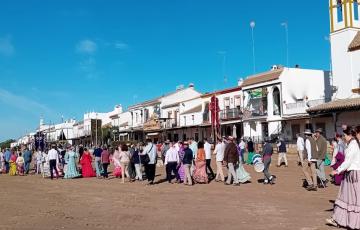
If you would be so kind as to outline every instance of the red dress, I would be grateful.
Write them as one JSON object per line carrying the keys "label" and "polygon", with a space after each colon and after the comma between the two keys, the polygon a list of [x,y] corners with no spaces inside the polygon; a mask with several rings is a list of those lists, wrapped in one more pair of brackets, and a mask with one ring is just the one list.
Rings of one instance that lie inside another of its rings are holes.
{"label": "red dress", "polygon": [[88,154],[84,153],[80,161],[80,163],[82,167],[82,176],[85,177],[95,177],[96,174],[95,173],[92,167],[92,157]]}

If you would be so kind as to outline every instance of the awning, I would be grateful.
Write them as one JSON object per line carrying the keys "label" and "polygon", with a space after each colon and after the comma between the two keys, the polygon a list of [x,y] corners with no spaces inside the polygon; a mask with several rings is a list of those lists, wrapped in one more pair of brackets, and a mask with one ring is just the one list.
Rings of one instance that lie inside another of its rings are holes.
{"label": "awning", "polygon": [[188,110],[181,113],[180,115],[184,115],[189,114],[197,113],[202,111],[202,106],[201,104]]}
{"label": "awning", "polygon": [[160,134],[157,132],[155,133],[151,133],[145,134],[148,136],[158,136]]}
{"label": "awning", "polygon": [[121,137],[126,136],[129,134],[127,133],[120,133],[119,136],[123,136]]}
{"label": "awning", "polygon": [[316,106],[312,107],[308,109],[307,110],[308,113],[313,115],[316,114],[323,114],[335,112],[351,111],[358,110],[360,109],[360,97],[356,98],[342,99],[332,101]]}

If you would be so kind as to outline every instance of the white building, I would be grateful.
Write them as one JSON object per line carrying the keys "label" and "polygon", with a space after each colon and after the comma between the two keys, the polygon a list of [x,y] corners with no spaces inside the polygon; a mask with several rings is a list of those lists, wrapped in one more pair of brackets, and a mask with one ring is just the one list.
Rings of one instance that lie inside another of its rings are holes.
{"label": "white building", "polygon": [[309,127],[311,123],[315,123],[315,127],[320,127],[327,131],[330,127],[326,127],[326,123],[311,120],[306,111],[310,106],[321,104],[330,100],[331,94],[329,72],[320,70],[315,70],[295,68],[286,68],[274,66],[270,71],[248,77],[242,84],[244,110],[243,111],[243,122],[244,136],[260,140],[266,136],[276,136],[280,135],[289,140],[294,140],[297,133],[303,132],[305,128]]}
{"label": "white building", "polygon": [[194,85],[190,84],[188,88],[182,87],[177,87],[176,91],[164,95],[151,100],[140,103],[129,107],[128,109],[131,114],[131,124],[129,130],[125,130],[122,132],[129,132],[130,139],[135,140],[143,140],[146,138],[152,138],[154,141],[161,140],[168,138],[168,134],[162,131],[174,129],[179,125],[180,120],[179,105],[183,102],[200,96],[201,94],[194,89]]}
{"label": "white building", "polygon": [[331,54],[333,71],[332,75],[334,92],[332,101],[321,105],[313,107],[307,110],[313,118],[321,118],[327,125],[332,127],[330,137],[334,137],[336,132],[341,133],[341,126],[345,124],[353,126],[360,124],[360,96],[359,98],[360,89],[360,14],[359,1],[349,0],[350,1],[330,0],[330,26]]}

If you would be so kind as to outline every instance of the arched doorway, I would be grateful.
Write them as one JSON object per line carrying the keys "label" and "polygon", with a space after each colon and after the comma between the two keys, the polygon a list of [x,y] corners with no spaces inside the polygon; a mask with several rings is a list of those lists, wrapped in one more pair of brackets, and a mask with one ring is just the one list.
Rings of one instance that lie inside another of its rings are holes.
{"label": "arched doorway", "polygon": [[280,96],[280,92],[278,87],[274,87],[273,90],[273,115],[281,115]]}

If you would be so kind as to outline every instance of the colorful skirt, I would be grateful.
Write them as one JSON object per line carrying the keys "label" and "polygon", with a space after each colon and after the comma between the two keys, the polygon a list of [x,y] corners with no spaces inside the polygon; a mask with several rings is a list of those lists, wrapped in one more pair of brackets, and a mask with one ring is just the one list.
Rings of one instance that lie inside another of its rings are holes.
{"label": "colorful skirt", "polygon": [[345,172],[345,177],[340,186],[339,193],[334,205],[334,211],[333,218],[341,227],[355,229],[360,229],[360,170],[356,171]]}
{"label": "colorful skirt", "polygon": [[179,178],[176,178],[182,181],[184,181],[185,177],[185,168],[183,164],[181,163],[180,167],[178,169],[178,174]]}
{"label": "colorful skirt", "polygon": [[122,170],[121,166],[117,166],[114,168],[113,175],[116,177],[121,177],[122,175]]}
{"label": "colorful skirt", "polygon": [[246,163],[250,165],[252,165],[253,164],[252,159],[253,161],[253,157],[255,153],[253,152],[248,152],[248,157]]}
{"label": "colorful skirt", "polygon": [[208,183],[208,176],[206,172],[206,162],[204,161],[196,161],[195,169],[194,171],[193,178],[196,184],[197,183]]}
{"label": "colorful skirt", "polygon": [[17,171],[17,166],[15,162],[11,161],[10,160],[10,164],[9,175],[11,176],[15,176]]}
{"label": "colorful skirt", "polygon": [[22,164],[18,164],[17,167],[18,174],[22,176],[24,175],[24,165]]}

